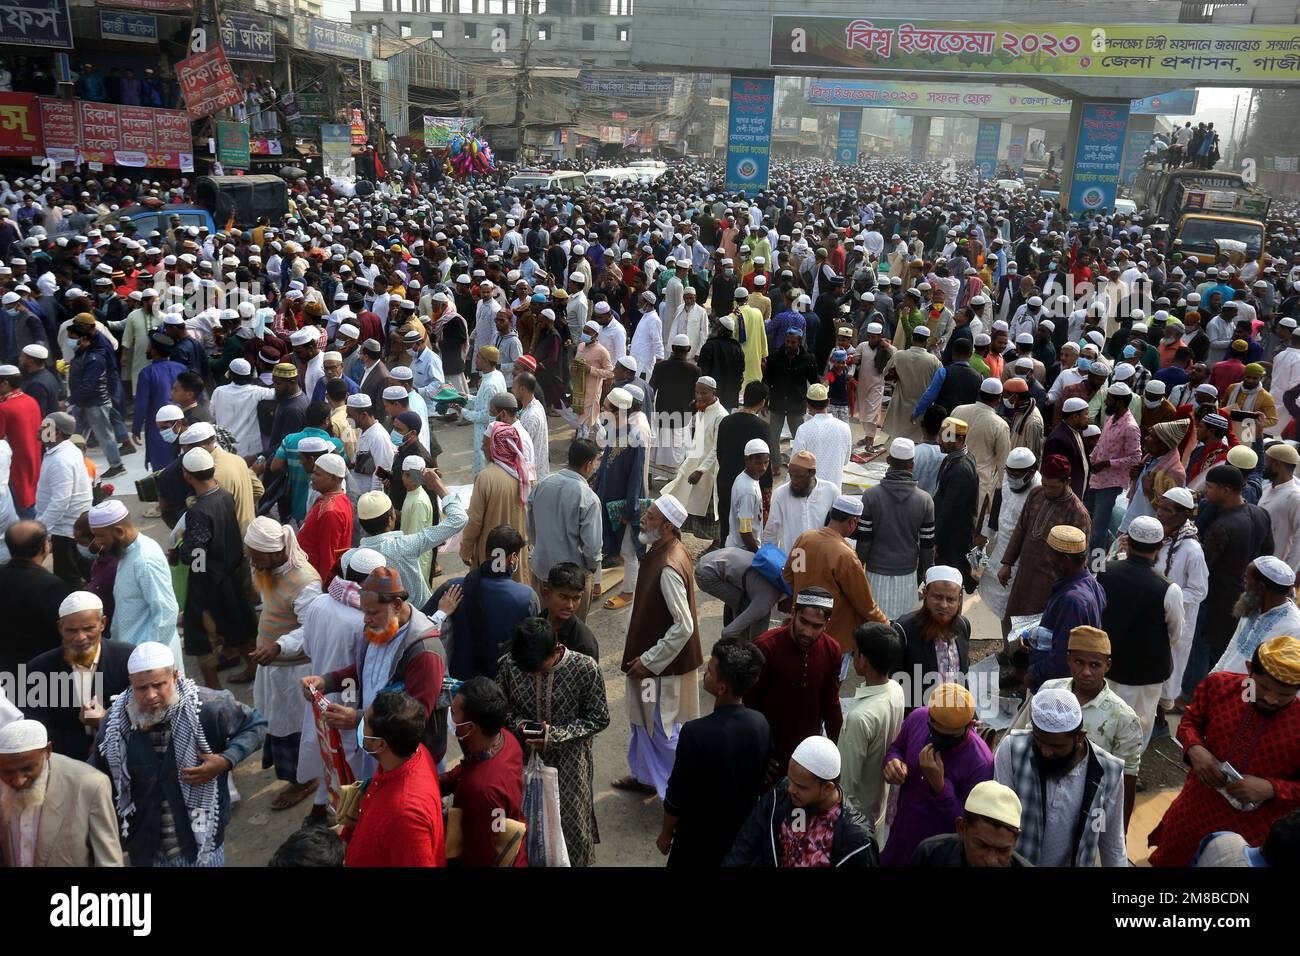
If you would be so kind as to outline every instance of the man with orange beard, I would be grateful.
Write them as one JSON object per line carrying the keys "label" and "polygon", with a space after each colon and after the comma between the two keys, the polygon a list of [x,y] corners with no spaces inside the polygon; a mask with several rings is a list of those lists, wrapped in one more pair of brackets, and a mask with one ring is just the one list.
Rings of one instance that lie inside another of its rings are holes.
{"label": "man with orange beard", "polygon": [[[446,752],[447,707],[438,705],[447,666],[446,650],[438,636],[445,614],[437,611],[432,620],[410,604],[398,570],[381,566],[372,571],[361,588],[360,605],[364,620],[363,640],[358,642],[352,665],[325,675],[302,677],[303,695],[311,701],[313,687],[325,694],[340,692],[353,706],[329,702],[324,721],[344,733],[357,733],[363,714],[381,691],[398,683],[423,705],[427,719],[422,740],[435,762],[440,761]],[[361,777],[372,776],[378,766],[368,751],[364,757]]]}

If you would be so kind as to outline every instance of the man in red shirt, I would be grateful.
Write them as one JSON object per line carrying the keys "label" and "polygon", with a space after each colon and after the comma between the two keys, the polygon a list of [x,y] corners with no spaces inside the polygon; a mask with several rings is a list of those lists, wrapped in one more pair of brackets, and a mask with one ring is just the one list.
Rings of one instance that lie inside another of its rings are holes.
{"label": "man in red shirt", "polygon": [[10,469],[10,487],[15,510],[20,518],[31,518],[34,514],[35,494],[42,456],[40,434],[41,412],[36,400],[21,390],[21,372],[15,367],[4,367],[5,374],[0,374],[0,437],[9,443],[12,453],[12,463]]}
{"label": "man in red shirt", "polygon": [[[461,812],[461,854],[455,859],[459,865],[477,867],[528,866],[523,841],[523,764],[521,748],[514,735],[503,730],[510,704],[498,683],[481,675],[463,683],[450,705],[449,723],[465,756],[459,764],[438,779],[442,793],[454,795],[454,807]],[[522,826],[508,829],[503,826],[506,820],[518,821]]]}
{"label": "man in red shirt", "polygon": [[768,720],[774,739],[774,774],[784,770],[797,745],[807,737],[820,734],[824,723],[827,737],[837,741],[842,722],[839,693],[842,658],[838,642],[825,630],[833,610],[833,598],[829,591],[816,587],[808,587],[799,592],[795,600],[794,614],[789,623],[759,636],[753,643],[763,654],[765,661],[757,683],[742,697],[746,706],[763,714]]}
{"label": "man in red shirt", "polygon": [[312,488],[320,495],[307,512],[302,528],[298,534],[298,544],[306,552],[309,561],[320,577],[323,588],[328,588],[334,576],[333,570],[340,554],[351,546],[353,519],[353,507],[343,488],[347,465],[339,454],[329,453],[316,458],[310,473]]}
{"label": "man in red shirt", "polygon": [[403,691],[386,691],[378,694],[365,714],[361,746],[377,763],[379,768],[367,784],[356,825],[344,830],[343,836],[347,844],[345,863],[347,867],[446,866],[441,796],[435,762],[421,742],[427,717],[423,704]]}

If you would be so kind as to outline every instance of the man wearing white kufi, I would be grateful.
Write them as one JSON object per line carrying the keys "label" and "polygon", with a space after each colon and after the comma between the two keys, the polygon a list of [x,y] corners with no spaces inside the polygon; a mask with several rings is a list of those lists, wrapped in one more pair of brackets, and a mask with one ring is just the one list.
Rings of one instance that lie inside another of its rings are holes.
{"label": "man wearing white kufi", "polygon": [[124,504],[120,500],[110,498],[90,508],[88,518],[91,532],[101,552],[119,558],[112,591],[115,608],[111,624],[111,639],[137,646],[150,641],[161,643],[170,648],[179,674],[184,675],[180,641],[176,627],[178,606],[172,583],[171,571],[161,546],[153,539],[140,533],[134,525]]}
{"label": "man wearing white kufi", "polygon": [[884,372],[893,353],[893,346],[883,337],[884,327],[880,322],[872,321],[865,324],[862,341],[856,346],[853,355],[856,365],[857,387],[857,406],[855,412],[857,419],[863,424],[865,435],[860,443],[872,448],[881,423],[883,398],[885,381]]}
{"label": "man wearing white kufi", "polygon": [[695,416],[692,428],[692,441],[686,457],[679,466],[675,477],[664,489],[664,494],[673,496],[680,501],[690,516],[682,530],[720,545],[716,487],[719,465],[717,453],[718,426],[728,413],[717,399],[717,382],[709,376],[702,376],[695,383]]}
{"label": "man wearing white kufi", "polygon": [[670,355],[656,365],[650,385],[654,392],[656,436],[652,464],[659,475],[675,476],[678,468],[686,456],[690,443],[689,426],[694,414],[695,384],[700,376],[700,369],[688,356],[690,344],[689,338],[682,334],[670,339]]}
{"label": "man wearing white kufi", "polygon": [[[333,579],[324,593],[314,598],[300,616],[301,628],[287,636],[283,642],[284,650],[303,654],[310,659],[312,668],[328,674],[354,664],[356,643],[361,637],[364,619],[360,606],[360,586],[371,572],[387,565],[383,555],[371,549],[360,548],[345,552],[340,563],[341,574]],[[317,780],[314,805],[308,819],[314,822],[327,822],[327,806],[331,797],[337,797],[339,782],[338,761],[347,761],[355,778],[361,776],[362,766],[356,733],[341,733],[342,756],[329,750],[329,733],[323,729],[318,735],[317,708],[311,701],[303,702],[300,696],[300,740],[297,766],[300,780]],[[332,703],[348,705],[340,692],[325,695]],[[327,751],[330,759],[322,759]]]}
{"label": "man wearing white kufi", "polygon": [[244,535],[244,543],[262,605],[258,625],[257,646],[249,657],[258,665],[254,686],[254,706],[268,719],[267,737],[263,750],[263,767],[274,767],[277,778],[289,784],[271,803],[272,809],[288,809],[316,790],[314,778],[298,784],[298,762],[301,728],[301,678],[313,674],[311,659],[301,650],[301,619],[310,603],[321,594],[321,578],[299,546],[292,528],[264,515],[253,520]]}
{"label": "man wearing white kufi", "polygon": [[1243,590],[1232,612],[1239,620],[1232,638],[1213,670],[1246,673],[1248,664],[1261,644],[1277,636],[1300,634],[1300,610],[1295,603],[1294,572],[1285,561],[1270,554],[1254,558],[1247,568],[1243,582]]}
{"label": "man wearing white kufi", "polygon": [[213,691],[179,675],[171,649],[154,641],[137,645],[128,663],[131,686],[114,701],[99,729],[90,763],[107,774],[112,783],[123,848],[133,867],[224,867],[224,835],[230,812],[228,772],[262,745],[267,722],[256,710],[236,701],[229,691]]}
{"label": "man wearing white kufi", "polygon": [[0,867],[121,867],[124,863],[109,779],[83,761],[52,752],[46,729],[38,720],[19,719],[0,724]]}
{"label": "man wearing white kufi", "polygon": [[[1208,593],[1209,572],[1195,522],[1192,518],[1195,508],[1195,499],[1189,488],[1168,489],[1155,504],[1156,514],[1164,529],[1165,535],[1155,563],[1156,569],[1182,590],[1184,618],[1182,633],[1172,649],[1173,669],[1161,692],[1161,704],[1166,709],[1172,708],[1182,691],[1182,682],[1196,630],[1200,606]],[[1158,715],[1155,726],[1159,728],[1165,719]]]}
{"label": "man wearing white kufi", "polygon": [[626,636],[622,666],[627,676],[625,694],[631,731],[628,754],[630,774],[612,783],[615,787],[664,796],[672,768],[681,724],[699,715],[697,669],[704,663],[699,636],[692,560],[681,541],[680,530],[688,515],[681,502],[671,494],[663,494],[641,517],[640,541],[645,547]]}
{"label": "man wearing white kufi", "polygon": [[[985,526],[977,530],[975,543],[983,547],[989,559],[987,569],[999,568],[1030,492],[1041,483],[1034,452],[1025,447],[1016,447],[1011,450],[1007,457],[1001,485],[985,518]],[[1005,618],[1008,599],[1019,562],[1012,566],[1012,575],[1005,586],[999,581],[996,573],[985,573],[981,578],[978,590],[982,601],[1000,621]]]}
{"label": "man wearing white kufi", "polygon": [[916,607],[918,578],[934,563],[934,503],[930,495],[918,487],[913,471],[916,447],[909,438],[896,438],[890,443],[887,459],[887,472],[878,484],[864,492],[856,549],[866,571],[872,594],[882,612],[892,621]]}

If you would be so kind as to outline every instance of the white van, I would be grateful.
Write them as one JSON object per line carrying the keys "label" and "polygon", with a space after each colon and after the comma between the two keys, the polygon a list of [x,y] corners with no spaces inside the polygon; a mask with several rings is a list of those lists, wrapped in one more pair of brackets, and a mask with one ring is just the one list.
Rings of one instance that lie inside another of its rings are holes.
{"label": "white van", "polygon": [[627,167],[607,167],[590,170],[585,173],[585,177],[588,184],[594,186],[603,186],[609,184],[618,184],[632,182],[639,182],[645,174],[644,170]]}
{"label": "white van", "polygon": [[527,170],[519,173],[509,179],[506,184],[507,188],[525,191],[548,193],[566,193],[584,190],[589,186],[583,173],[570,170]]}

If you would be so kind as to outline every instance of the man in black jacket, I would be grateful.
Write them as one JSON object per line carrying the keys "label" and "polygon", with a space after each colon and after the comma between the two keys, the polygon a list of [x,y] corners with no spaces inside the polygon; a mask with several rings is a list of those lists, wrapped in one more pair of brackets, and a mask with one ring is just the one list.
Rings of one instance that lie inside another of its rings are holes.
{"label": "man in black jacket", "polygon": [[664,803],[663,824],[655,845],[668,857],[669,867],[715,868],[721,865],[767,782],[773,738],[765,716],[744,706],[742,696],[757,680],[764,662],[762,653],[751,641],[731,636],[715,642],[703,681],[705,690],[716,697],[712,713],[683,725]]}
{"label": "man in black jacket", "polygon": [[961,572],[968,594],[974,591],[974,582],[971,578],[967,556],[972,547],[978,508],[979,479],[975,463],[966,448],[967,422],[949,416],[941,425],[939,445],[945,456],[940,464],[934,501],[935,517],[935,564],[956,568]]}
{"label": "man in black jacket", "polygon": [[700,372],[717,380],[719,401],[730,410],[734,408],[734,397],[738,395],[744,377],[745,357],[743,348],[734,337],[735,321],[731,314],[709,318],[710,336],[702,345],[697,361]]}
{"label": "man in black jacket", "polygon": [[788,775],[759,799],[737,836],[723,867],[876,867],[880,862],[871,824],[845,797],[838,784],[841,764],[838,748],[827,737],[807,737],[795,750],[788,764]]}
{"label": "man in black jacket", "polygon": [[28,704],[26,715],[45,724],[54,752],[79,761],[89,758],[95,733],[109,703],[129,686],[128,660],[134,648],[132,644],[106,639],[103,601],[90,591],[77,591],[68,595],[60,605],[58,627],[62,645],[35,656],[26,665],[27,680],[37,673],[45,689],[44,699]]}
{"label": "man in black jacket", "polygon": [[[783,348],[770,356],[763,374],[763,380],[769,389],[769,403],[770,444],[774,457],[779,454],[782,426],[787,423],[792,437],[803,420],[807,402],[806,395],[808,386],[819,379],[817,359],[808,350],[799,330],[792,328],[787,331]],[[776,461],[772,464],[775,472]]]}
{"label": "man in black jacket", "polygon": [[18,665],[45,651],[59,646],[60,640],[57,628],[58,608],[71,589],[68,584],[45,568],[44,564],[50,554],[52,540],[46,528],[36,520],[16,522],[5,531],[5,543],[11,556],[9,561],[0,564],[0,593],[7,596],[4,631],[0,638],[0,673],[15,674]]}

